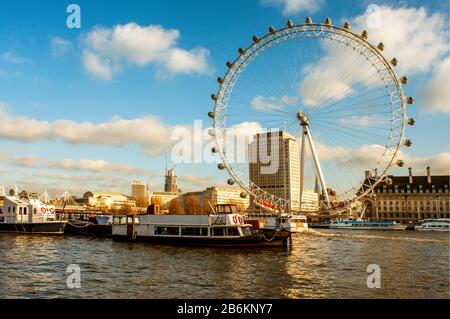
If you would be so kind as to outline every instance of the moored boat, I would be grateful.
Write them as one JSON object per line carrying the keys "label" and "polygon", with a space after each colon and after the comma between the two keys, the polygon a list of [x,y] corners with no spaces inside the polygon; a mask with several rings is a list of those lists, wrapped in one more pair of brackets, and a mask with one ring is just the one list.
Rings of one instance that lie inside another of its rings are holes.
{"label": "moored boat", "polygon": [[0,209],[0,232],[6,232],[36,234],[63,235],[66,224],[65,222],[57,221],[55,217],[55,207],[41,202],[36,194],[30,194],[23,197],[15,196],[6,196],[4,200],[3,205]]}
{"label": "moored boat", "polygon": [[407,225],[400,224],[393,221],[375,221],[353,220],[338,220],[336,221],[332,221],[329,225],[329,229],[337,229],[360,230],[384,230],[382,231],[390,230],[388,231],[395,230],[406,230]]}
{"label": "moored boat", "polygon": [[309,229],[306,216],[302,215],[288,214],[284,213],[278,216],[274,214],[250,214],[244,215],[244,221],[250,224],[256,229],[270,230],[274,230],[278,228],[281,228],[294,233],[302,232]]}
{"label": "moored boat", "polygon": [[250,224],[246,224],[242,216],[234,213],[225,214],[217,213],[219,214],[201,215],[157,215],[149,214],[145,215],[113,216],[112,233],[113,240],[126,241],[143,241],[164,244],[186,246],[200,246],[234,248],[251,247],[284,247],[288,246],[290,237],[290,232],[282,229],[262,231],[263,230],[254,230]]}
{"label": "moored boat", "polygon": [[449,232],[450,230],[450,219],[425,219],[420,221],[419,220],[419,224],[414,226],[414,230],[419,231],[423,231],[444,232]]}

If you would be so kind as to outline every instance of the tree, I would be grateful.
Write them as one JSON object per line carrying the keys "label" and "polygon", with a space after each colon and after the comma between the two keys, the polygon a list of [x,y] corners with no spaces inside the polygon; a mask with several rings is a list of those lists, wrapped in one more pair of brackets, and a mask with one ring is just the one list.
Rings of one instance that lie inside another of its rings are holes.
{"label": "tree", "polygon": [[172,199],[169,203],[169,213],[172,214],[176,214],[178,215],[185,214],[185,212],[183,208],[180,204],[178,200],[179,199]]}
{"label": "tree", "polygon": [[136,214],[145,214],[147,211],[148,203],[144,198],[140,198],[136,200]]}
{"label": "tree", "polygon": [[202,214],[202,207],[197,197],[192,196],[188,196],[186,199],[186,203],[185,208],[186,206],[186,212],[189,214]]}

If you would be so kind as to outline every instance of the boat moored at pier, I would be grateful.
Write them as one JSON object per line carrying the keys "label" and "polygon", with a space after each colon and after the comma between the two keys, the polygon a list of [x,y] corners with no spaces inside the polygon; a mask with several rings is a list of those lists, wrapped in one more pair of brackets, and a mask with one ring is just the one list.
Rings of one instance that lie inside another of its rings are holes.
{"label": "boat moored at pier", "polygon": [[333,229],[337,229],[360,230],[381,230],[385,231],[398,230],[406,230],[407,225],[400,224],[393,221],[375,221],[353,220],[336,220],[338,221],[333,221],[329,224],[328,228]]}
{"label": "boat moored at pier", "polygon": [[160,244],[165,244],[185,246],[200,246],[233,248],[246,247],[283,247],[288,246],[291,232],[281,229],[270,231],[254,230],[250,224],[246,224],[243,217],[239,214],[228,213],[228,214],[192,215],[155,215],[151,214],[143,215],[113,216],[112,233],[113,240],[130,241],[145,241]]}
{"label": "boat moored at pier", "polygon": [[446,219],[442,218],[444,219],[426,219],[419,221],[419,224],[414,226],[414,230],[419,231],[424,231],[445,232],[449,232],[450,230],[450,219]]}
{"label": "boat moored at pier", "polygon": [[28,194],[30,195],[20,197],[15,195],[13,196],[6,196],[4,200],[3,205],[0,209],[0,232],[25,233],[57,235],[62,235],[64,232],[66,224],[65,222],[57,221],[55,215],[55,207],[41,202],[37,194]]}
{"label": "boat moored at pier", "polygon": [[306,216],[302,215],[290,214],[286,214],[284,213],[278,216],[274,214],[250,214],[244,215],[244,219],[246,223],[252,224],[254,228],[259,229],[270,230],[274,230],[278,228],[284,229],[292,233],[297,233],[302,232],[309,229]]}

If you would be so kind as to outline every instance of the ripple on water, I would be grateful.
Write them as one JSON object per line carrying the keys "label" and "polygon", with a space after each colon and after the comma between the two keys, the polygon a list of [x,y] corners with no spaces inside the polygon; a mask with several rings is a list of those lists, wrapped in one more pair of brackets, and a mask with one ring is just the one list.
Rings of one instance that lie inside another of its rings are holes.
{"label": "ripple on water", "polygon": [[[292,250],[240,250],[173,247],[134,243],[117,243],[105,238],[29,236],[0,234],[0,297],[7,298],[259,298],[406,298],[449,298],[449,246],[448,235],[407,232],[353,232],[322,230],[312,230],[293,236]],[[382,272],[382,288],[373,290],[366,287],[367,267],[371,263],[379,264]],[[81,289],[68,289],[66,285],[66,267],[74,263],[81,266]]]}

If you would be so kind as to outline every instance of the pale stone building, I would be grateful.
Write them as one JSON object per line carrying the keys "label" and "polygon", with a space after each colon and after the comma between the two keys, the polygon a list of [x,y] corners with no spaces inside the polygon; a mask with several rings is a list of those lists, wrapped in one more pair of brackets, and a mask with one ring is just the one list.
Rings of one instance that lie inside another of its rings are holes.
{"label": "pale stone building", "polygon": [[407,224],[412,223],[414,224],[421,219],[449,218],[449,191],[450,177],[447,175],[431,175],[431,168],[427,167],[427,176],[414,176],[410,167],[408,176],[388,176],[388,183],[381,183],[376,186],[372,194],[362,199],[363,211],[365,217],[373,220],[379,220],[394,221]]}

